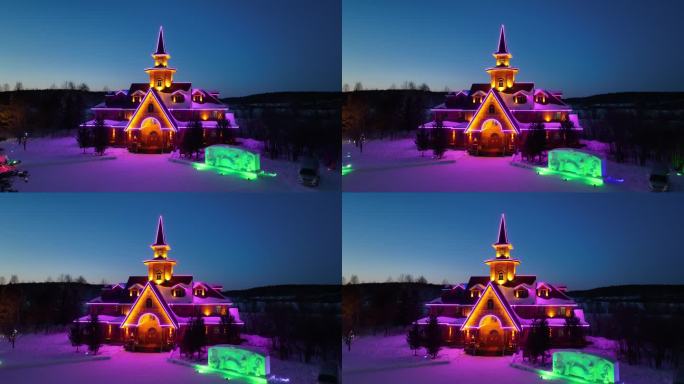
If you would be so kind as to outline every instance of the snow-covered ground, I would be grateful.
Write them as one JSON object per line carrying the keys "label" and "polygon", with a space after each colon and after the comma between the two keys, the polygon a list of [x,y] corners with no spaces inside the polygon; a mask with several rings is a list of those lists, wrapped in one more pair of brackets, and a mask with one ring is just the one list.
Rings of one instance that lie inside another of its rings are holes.
{"label": "snow-covered ground", "polygon": [[[630,164],[620,164],[607,160],[606,169],[607,175],[616,179],[624,179],[621,183],[606,182],[602,187],[595,187],[579,181],[565,181],[554,175],[538,175],[534,170],[511,165],[511,157],[480,157],[470,156],[464,151],[448,150],[442,160],[432,159],[432,151],[425,151],[423,158],[417,149],[413,137],[394,140],[370,140],[364,144],[362,153],[353,143],[344,141],[342,151],[344,164],[352,164],[352,171],[343,177],[342,185],[345,192],[506,192],[598,192],[649,191],[648,178],[651,169]],[[684,176],[674,176],[670,178],[672,191],[684,191]]]}
{"label": "snow-covered ground", "polygon": [[[261,157],[261,166],[264,171],[277,173],[277,177],[266,177],[251,181],[228,175],[223,176],[211,171],[199,171],[188,165],[169,161],[170,154],[131,154],[124,148],[108,148],[103,158],[92,154],[92,148],[84,155],[74,137],[39,138],[29,139],[26,151],[13,140],[0,142],[0,147],[9,158],[21,160],[20,170],[27,170],[30,174],[28,182],[16,181],[14,187],[20,191],[73,192],[124,192],[128,191],[177,192],[220,192],[225,191],[248,192],[295,192],[318,191],[339,191],[341,183],[338,171],[331,171],[321,166],[321,185],[317,188],[310,188],[300,185],[297,178],[300,164],[281,160],[271,160],[265,157]],[[251,150],[259,144],[247,139],[244,144]]]}
{"label": "snow-covered ground", "polygon": [[[405,335],[396,335],[388,337],[374,336],[366,336],[355,339],[350,352],[343,345],[343,382],[361,384],[390,383],[423,383],[428,382],[432,384],[473,383],[489,383],[526,384],[560,382],[551,380],[544,380],[535,373],[509,366],[513,360],[512,356],[496,357],[470,356],[464,353],[462,349],[446,348],[441,350],[436,360],[431,360],[424,357],[424,349],[419,350],[418,356],[413,356],[413,352],[408,348]],[[673,372],[669,370],[657,370],[642,366],[631,367],[625,364],[620,365],[621,380],[626,384],[667,383],[672,382]],[[602,346],[586,348],[585,352],[609,355],[614,354],[611,343],[603,339],[597,339]]]}
{"label": "snow-covered ground", "polygon": [[[158,382],[168,384],[179,383],[226,383],[224,378],[212,374],[200,374],[190,367],[167,362],[170,353],[133,353],[124,351],[121,346],[103,346],[100,354],[109,358],[105,360],[88,361],[85,353],[76,353],[75,349],[71,346],[65,333],[46,334],[32,334],[20,336],[13,351],[5,340],[0,340],[0,383],[88,383],[109,384]],[[279,360],[271,356],[271,373],[279,378],[288,378],[290,383],[315,383],[318,367],[297,362]],[[246,337],[249,343],[255,342],[256,346],[263,344],[259,337]],[[67,360],[78,360],[79,358],[84,361],[55,364]],[[237,379],[230,382],[243,383]]]}

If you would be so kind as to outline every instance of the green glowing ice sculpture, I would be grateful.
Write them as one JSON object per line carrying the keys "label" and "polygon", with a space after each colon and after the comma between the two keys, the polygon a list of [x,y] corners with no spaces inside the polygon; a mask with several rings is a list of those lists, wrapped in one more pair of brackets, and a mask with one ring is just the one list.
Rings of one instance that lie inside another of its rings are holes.
{"label": "green glowing ice sculpture", "polygon": [[246,150],[226,145],[213,145],[205,148],[205,164],[195,164],[195,168],[199,170],[212,169],[222,174],[235,174],[246,179],[253,180],[260,176],[275,176],[275,173],[267,173],[260,169],[260,158],[258,154],[250,152]]}
{"label": "green glowing ice sculpture", "polygon": [[566,179],[577,179],[588,183],[595,186],[599,186],[603,184],[603,180],[605,173],[605,165],[603,160],[599,157],[579,150],[561,148],[563,149],[555,149],[548,152],[548,166],[545,168],[539,168],[538,172],[543,175],[548,174],[557,174]]}
{"label": "green glowing ice sculpture", "polygon": [[258,353],[250,350],[229,345],[218,345],[209,348],[208,357],[208,367],[220,371],[225,371],[242,375],[263,378],[270,373],[270,363],[269,356]]}
{"label": "green glowing ice sculpture", "polygon": [[610,359],[594,355],[576,351],[562,351],[553,353],[553,373],[564,377],[573,378],[578,378],[590,383],[614,383],[619,382],[619,362]]}

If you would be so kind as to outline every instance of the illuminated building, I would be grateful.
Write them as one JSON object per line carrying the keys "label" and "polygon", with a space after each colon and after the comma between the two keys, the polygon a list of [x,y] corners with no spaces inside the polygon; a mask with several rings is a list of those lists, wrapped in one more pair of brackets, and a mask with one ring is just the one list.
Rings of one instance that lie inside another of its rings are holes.
{"label": "illuminated building", "polygon": [[502,24],[497,50],[493,54],[496,65],[486,70],[490,77],[490,82],[472,84],[470,89],[447,93],[443,103],[431,109],[432,121],[422,125],[418,128],[431,129],[440,126],[449,130],[449,142],[450,146],[467,150],[470,154],[487,156],[510,155],[519,149],[535,123],[543,123],[548,145],[552,147],[561,145],[563,136],[562,123],[568,121],[572,123],[572,131],[582,131],[577,115],[572,113],[572,109],[562,100],[562,92],[536,88],[534,83],[515,81],[519,70],[509,64],[512,56],[508,49],[503,25]]}
{"label": "illuminated building", "polygon": [[[535,319],[546,319],[551,335],[552,344],[560,342],[566,335],[566,319],[574,317],[579,321],[578,327],[588,327],[582,310],[577,303],[565,294],[566,287],[537,280],[536,275],[519,275],[518,270],[521,261],[511,256],[513,247],[508,238],[504,216],[502,214],[497,240],[494,244],[495,256],[485,261],[490,270],[487,276],[472,276],[467,283],[445,287],[440,297],[433,300],[426,304],[429,315],[436,316],[442,332],[443,340],[446,344],[465,347],[469,352],[481,354],[499,354],[513,352],[526,337]],[[418,320],[418,324],[424,325],[428,323],[429,317]]]}
{"label": "illuminated building", "polygon": [[229,299],[221,294],[222,286],[194,280],[193,276],[174,274],[176,261],[168,257],[170,247],[166,242],[162,220],[160,216],[155,242],[151,246],[154,257],[144,261],[148,272],[143,276],[130,276],[127,282],[106,286],[102,290],[101,295],[87,303],[89,314],[77,320],[81,323],[87,323],[93,313],[98,315],[99,328],[108,344],[123,344],[128,350],[139,350],[156,351],[169,350],[182,336],[193,318],[201,317],[204,322],[208,341],[212,344],[226,342],[225,337],[221,332],[221,317],[232,316],[234,326],[242,326],[238,310]]}
{"label": "illuminated building", "polygon": [[173,151],[177,146],[187,129],[198,122],[202,125],[203,143],[207,145],[222,141],[223,131],[217,128],[238,129],[234,115],[225,104],[220,101],[218,92],[193,87],[191,82],[174,82],[175,68],[167,66],[170,58],[165,46],[163,29],[160,28],[155,52],[151,55],[155,64],[145,70],[149,77],[149,81],[145,83],[134,83],[127,89],[106,93],[105,101],[91,108],[93,119],[82,124],[81,127],[95,127],[98,121],[102,122],[108,131],[109,144],[113,146],[126,147],[133,152],[156,153]]}

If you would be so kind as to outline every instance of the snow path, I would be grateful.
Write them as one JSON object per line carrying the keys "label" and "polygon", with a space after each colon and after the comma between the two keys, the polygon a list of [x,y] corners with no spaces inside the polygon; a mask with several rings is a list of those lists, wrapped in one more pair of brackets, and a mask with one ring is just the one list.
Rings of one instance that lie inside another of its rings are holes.
{"label": "snow path", "polygon": [[[493,357],[471,356],[464,353],[462,349],[450,348],[443,348],[436,360],[425,359],[425,349],[420,349],[417,356],[413,356],[413,352],[407,346],[405,335],[385,336],[366,336],[358,338],[354,341],[350,352],[343,345],[343,382],[358,384],[393,383],[427,383],[434,384],[473,383],[502,383],[511,384],[552,383],[561,381],[543,380],[533,372],[511,367],[513,356]],[[620,367],[621,380],[628,384],[662,384],[671,383],[674,375],[673,371],[668,369],[658,370],[645,366],[630,366],[621,362]],[[602,355],[614,356],[615,342],[603,338],[589,337],[593,345],[585,348],[584,352]]]}
{"label": "snow path", "polygon": [[[297,179],[299,163],[261,158],[261,168],[268,172],[277,172],[277,177],[268,177],[253,181],[246,180],[233,176],[223,176],[211,171],[199,171],[190,166],[169,161],[170,154],[151,155],[130,153],[124,148],[110,148],[106,150],[105,160],[92,154],[92,148],[84,155],[73,137],[60,138],[35,138],[29,140],[26,151],[13,140],[8,140],[0,143],[0,147],[9,158],[22,160],[19,169],[30,171],[29,182],[16,181],[14,187],[20,191],[65,192],[134,192],[139,191],[162,192],[220,192],[224,191],[247,192],[296,192],[339,191],[341,183],[338,171],[331,171],[321,166],[321,185],[317,188],[310,188],[300,185]],[[256,145],[253,140],[245,140],[245,145],[251,148]]]}
{"label": "snow path", "polygon": [[[611,177],[625,179],[623,183],[606,183],[601,187],[595,187],[576,181],[564,181],[560,178],[552,175],[542,176],[529,169],[512,166],[510,157],[481,157],[469,156],[463,151],[448,150],[441,162],[432,158],[432,151],[426,151],[423,158],[416,149],[413,138],[405,138],[396,140],[372,140],[365,143],[362,154],[352,143],[344,142],[342,151],[344,164],[351,163],[353,171],[343,177],[343,191],[348,192],[521,192],[602,192],[649,191],[648,178],[650,168],[607,161],[606,172]],[[684,191],[684,176],[671,176],[671,191]]]}
{"label": "snow path", "polygon": [[424,349],[418,350],[418,356],[413,356],[413,352],[407,346],[404,334],[386,337],[376,336],[360,337],[353,342],[351,352],[347,351],[346,346],[343,347],[343,382],[358,384],[393,383],[423,383],[428,382],[432,384],[473,383],[501,383],[514,384],[553,383],[553,381],[542,380],[534,373],[510,367],[511,357],[486,357],[466,355],[461,349],[442,348],[436,363],[424,358]]}
{"label": "snow path", "polygon": [[[35,334],[21,335],[17,342],[16,347],[13,351],[5,340],[0,340],[0,383],[89,383],[108,384],[161,382],[166,384],[207,383],[225,383],[226,381],[217,375],[199,374],[189,367],[168,362],[169,353],[133,353],[124,351],[121,346],[102,346],[101,355],[110,356],[109,360],[89,361],[74,363],[44,366],[7,368],[14,364],[24,365],[39,362],[41,363],[86,355],[82,352],[77,354],[69,342],[66,333],[53,334]],[[311,365],[290,361],[282,361],[271,356],[271,373],[277,376],[289,378],[291,383],[315,383],[318,370],[317,365]],[[257,336],[245,335],[249,343],[255,342],[259,346],[265,343],[264,339]],[[240,384],[247,384],[240,381],[231,381]]]}

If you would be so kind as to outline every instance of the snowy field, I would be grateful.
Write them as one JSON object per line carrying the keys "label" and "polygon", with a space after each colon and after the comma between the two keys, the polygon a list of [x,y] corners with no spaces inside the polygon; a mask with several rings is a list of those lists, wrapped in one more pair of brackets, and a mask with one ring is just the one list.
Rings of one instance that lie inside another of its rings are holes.
{"label": "snowy field", "polygon": [[[168,362],[169,353],[133,353],[124,351],[121,346],[102,346],[101,355],[109,358],[105,360],[87,361],[88,356],[83,352],[77,354],[70,344],[65,333],[22,335],[17,342],[16,347],[13,351],[5,340],[0,340],[0,383],[94,383],[101,384],[146,383],[158,382],[167,384],[200,383],[226,383],[225,379],[216,375],[197,373],[193,368]],[[280,378],[288,378],[290,383],[316,383],[317,366],[288,361],[282,361],[271,357],[271,373]],[[238,380],[230,381],[239,384],[248,384]],[[251,341],[254,337],[246,337]]]}
{"label": "snowy field", "polygon": [[[441,350],[436,360],[431,360],[424,357],[424,349],[420,349],[417,356],[407,347],[405,334],[387,337],[377,336],[367,336],[356,339],[350,352],[343,345],[343,381],[347,383],[362,384],[391,383],[423,383],[428,382],[432,384],[473,383],[501,383],[512,384],[559,383],[564,381],[544,380],[533,372],[511,367],[512,356],[496,357],[470,356],[464,353],[462,349],[446,348]],[[620,369],[622,381],[626,384],[663,384],[672,382],[673,372],[669,370],[656,370],[646,367],[632,367],[622,363]],[[584,351],[589,353],[612,354],[613,345],[604,339],[597,339],[603,341],[599,347],[589,347]]]}
{"label": "snowy field", "polygon": [[[622,183],[606,183],[600,187],[594,187],[578,181],[564,181],[559,177],[551,175],[540,176],[532,170],[511,165],[511,157],[480,157],[470,156],[464,151],[448,150],[442,160],[432,159],[432,151],[425,151],[423,158],[416,148],[413,137],[395,140],[370,140],[363,145],[363,153],[352,143],[344,142],[342,151],[344,164],[351,163],[353,171],[343,177],[342,185],[345,192],[490,192],[504,191],[521,192],[598,192],[649,191],[648,179],[650,168],[608,161],[606,165],[606,174],[616,179],[625,179]],[[684,176],[671,176],[671,191],[684,191]]]}
{"label": "snowy field", "polygon": [[[29,140],[26,151],[13,140],[0,142],[0,147],[9,158],[21,160],[20,170],[27,170],[31,174],[28,182],[16,181],[14,187],[20,191],[73,192],[123,192],[130,191],[173,192],[221,192],[225,191],[246,192],[292,192],[339,191],[341,182],[338,171],[331,171],[321,166],[321,185],[317,188],[310,188],[300,185],[297,179],[300,164],[279,160],[272,160],[262,157],[261,166],[264,171],[277,173],[277,177],[267,177],[252,181],[229,175],[222,176],[212,171],[199,171],[188,165],[169,161],[170,154],[131,154],[124,148],[108,148],[104,157],[95,156],[90,148],[85,155],[73,136],[62,138],[35,138]],[[253,149],[258,143],[247,140],[244,144]]]}

